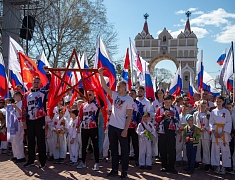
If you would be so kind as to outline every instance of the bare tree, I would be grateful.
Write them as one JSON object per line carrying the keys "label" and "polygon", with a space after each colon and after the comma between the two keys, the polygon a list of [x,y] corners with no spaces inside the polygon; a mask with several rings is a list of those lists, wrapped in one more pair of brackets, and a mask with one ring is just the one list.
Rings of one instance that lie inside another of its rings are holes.
{"label": "bare tree", "polygon": [[154,71],[154,76],[156,77],[156,81],[159,82],[170,82],[172,80],[173,76],[172,72],[170,70],[163,68],[156,68]]}
{"label": "bare tree", "polygon": [[107,20],[106,14],[106,10],[101,0],[91,1],[93,0],[48,0],[44,2],[44,8],[36,12],[33,12],[36,19],[36,27],[33,40],[30,44],[30,56],[35,57],[40,51],[44,51],[50,63],[54,67],[65,66],[66,63],[72,52],[73,48],[76,48],[79,53],[82,53],[85,49],[87,52],[88,60],[92,60],[95,53],[96,43],[98,37],[101,36],[104,42],[107,46],[109,50],[111,55],[116,52],[117,47],[116,42],[116,38],[117,34],[114,30],[113,26]]}

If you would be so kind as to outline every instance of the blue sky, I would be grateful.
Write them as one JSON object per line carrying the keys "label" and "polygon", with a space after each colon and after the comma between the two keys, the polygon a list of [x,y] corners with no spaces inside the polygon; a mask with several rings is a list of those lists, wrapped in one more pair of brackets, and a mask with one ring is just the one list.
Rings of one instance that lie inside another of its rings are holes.
{"label": "blue sky", "polygon": [[[214,77],[219,74],[220,67],[216,62],[218,58],[225,48],[228,50],[231,45],[231,41],[235,41],[235,0],[166,0],[104,0],[104,3],[107,9],[107,15],[109,22],[113,23],[115,29],[118,33],[118,41],[117,43],[119,47],[118,54],[113,57],[114,60],[125,56],[126,49],[129,45],[129,36],[134,41],[135,36],[143,30],[144,20],[143,14],[149,13],[148,24],[150,34],[155,38],[157,38],[159,33],[166,27],[166,28],[175,39],[182,29],[184,29],[187,18],[184,13],[189,9],[192,13],[190,17],[191,29],[198,37],[198,60],[200,57],[200,51],[203,50],[203,58],[205,70],[212,76]],[[175,72],[176,68],[173,62],[169,61],[162,61],[157,64],[155,68],[169,67],[170,71]]]}

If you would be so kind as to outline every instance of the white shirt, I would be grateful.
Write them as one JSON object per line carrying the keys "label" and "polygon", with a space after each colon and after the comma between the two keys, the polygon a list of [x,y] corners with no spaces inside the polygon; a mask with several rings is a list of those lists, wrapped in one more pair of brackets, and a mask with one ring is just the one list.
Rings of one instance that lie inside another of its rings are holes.
{"label": "white shirt", "polygon": [[70,137],[75,139],[76,137],[77,139],[78,132],[77,134],[78,121],[78,117],[76,117],[76,119],[71,121],[71,122],[68,127],[68,133],[70,136]]}
{"label": "white shirt", "polygon": [[72,94],[71,96],[69,95],[68,95],[64,97],[64,101],[65,103],[70,102],[72,98]]}
{"label": "white shirt", "polygon": [[195,123],[197,126],[197,127],[206,129],[206,131],[202,132],[201,133],[201,138],[204,139],[210,139],[210,135],[208,131],[210,130],[209,121],[209,119],[207,117],[207,113],[201,113],[203,112],[199,113],[197,110],[193,115]]}
{"label": "white shirt", "polygon": [[[232,129],[232,121],[230,113],[227,109],[223,108],[219,110],[219,109],[215,108],[217,109],[212,110],[210,114],[209,125],[210,125],[210,129],[211,131],[215,130],[216,132],[216,123],[219,124],[224,124],[224,126],[223,128],[219,127],[218,129],[218,133],[221,133],[223,130],[225,133],[225,138],[226,142],[230,142],[231,138],[230,134]],[[212,142],[216,142],[216,139],[213,133],[212,134]],[[223,142],[222,138],[218,138],[218,142]]]}
{"label": "white shirt", "polygon": [[150,121],[146,122],[142,121],[144,122],[139,123],[137,128],[136,131],[136,132],[139,136],[139,140],[148,140],[148,139],[145,134],[144,130],[146,129],[148,131],[155,137],[156,137],[156,131],[154,126]]}
{"label": "white shirt", "polygon": [[[20,101],[16,103],[16,105],[21,111],[22,107],[22,101]],[[18,110],[16,108],[15,110],[16,116],[17,118],[21,117],[21,116]]]}
{"label": "white shirt", "polygon": [[[70,114],[67,108],[66,108],[65,112],[64,117],[67,123],[70,123]],[[53,111],[54,115],[53,119],[54,118],[55,118],[59,116],[58,112],[59,108],[60,107],[56,106]]]}
{"label": "white shirt", "polygon": [[141,101],[141,103],[143,106],[143,112],[149,112],[150,114],[151,105],[150,101],[148,99],[144,98],[141,100],[138,98],[137,99],[140,103]]}
{"label": "white shirt", "polygon": [[128,109],[133,110],[134,103],[133,99],[129,96],[128,95],[124,96],[120,96],[118,93],[113,91],[112,94],[113,103],[112,106],[112,110],[110,118],[109,125],[113,126],[120,129],[124,129],[125,127],[126,118],[127,112]]}
{"label": "white shirt", "polygon": [[150,108],[150,112],[151,118],[154,118],[155,115],[157,110],[161,105],[162,107],[162,103],[157,100],[153,101],[153,102]]}

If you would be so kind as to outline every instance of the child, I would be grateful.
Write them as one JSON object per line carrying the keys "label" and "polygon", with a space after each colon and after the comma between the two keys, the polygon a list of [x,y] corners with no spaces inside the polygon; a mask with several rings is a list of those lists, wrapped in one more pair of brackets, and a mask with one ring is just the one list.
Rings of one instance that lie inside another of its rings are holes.
{"label": "child", "polygon": [[69,165],[71,165],[72,166],[77,164],[78,156],[78,138],[78,134],[77,129],[79,129],[78,111],[77,109],[72,109],[70,113],[70,117],[72,118],[72,121],[68,127],[68,145],[70,156],[70,160]]}
{"label": "child", "polygon": [[[201,158],[203,163],[205,164],[205,169],[203,169],[207,172],[209,171],[211,167],[210,164],[210,152],[211,138],[210,133],[209,122],[210,114],[208,110],[208,105],[207,101],[203,100],[199,101],[198,111],[196,111],[193,115],[195,122],[195,123],[200,129],[201,133],[201,137],[199,140],[199,144],[197,148],[196,161],[197,162],[201,162]],[[202,152],[203,160],[201,157],[201,147],[203,151],[203,154]]]}
{"label": "child", "polygon": [[[104,135],[103,150],[103,157],[105,158],[106,162],[108,161],[108,157],[109,145],[108,130],[108,123],[110,122],[108,122],[106,124],[106,130],[104,131]],[[108,117],[108,121],[110,121],[109,120],[111,114],[111,110],[107,110]]]}
{"label": "child", "polygon": [[186,144],[186,151],[188,162],[188,168],[184,169],[188,172],[187,173],[191,174],[194,173],[195,159],[196,161],[197,146],[199,142],[200,136],[201,138],[200,130],[194,123],[193,117],[191,114],[187,114],[185,118],[188,123],[189,124],[185,126],[184,131],[184,137]]}
{"label": "child", "polygon": [[67,148],[66,137],[66,133],[67,129],[66,126],[66,122],[64,118],[64,113],[63,108],[60,108],[58,111],[59,116],[53,119],[52,125],[53,133],[53,150],[54,148],[53,154],[55,162],[55,164],[61,164],[63,163],[66,156]]}
{"label": "child", "polygon": [[[230,168],[231,166],[231,156],[229,147],[229,143],[231,139],[230,132],[231,134],[232,125],[232,121],[231,116],[228,110],[223,107],[224,99],[222,96],[217,96],[216,99],[217,108],[211,111],[209,122],[210,127],[210,131],[212,131],[212,138],[211,159],[211,165],[217,166],[217,168],[214,173],[221,174],[225,174],[226,172],[225,168]],[[221,149],[222,159],[222,167],[220,167],[220,151]]]}
{"label": "child", "polygon": [[164,98],[164,103],[162,107],[159,107],[156,113],[155,119],[158,125],[159,144],[159,148],[161,159],[161,163],[162,167],[161,170],[163,172],[170,172],[174,174],[178,174],[178,172],[175,168],[176,152],[176,141],[175,136],[177,124],[179,121],[179,116],[177,111],[172,105],[172,96],[170,95],[165,95]]}
{"label": "child", "polygon": [[[14,97],[15,103],[16,104],[13,104],[15,114],[18,119],[18,130],[15,135],[11,137],[12,149],[14,158],[12,159],[17,163],[25,162],[26,161],[24,151],[24,146],[23,142],[24,130],[23,124],[21,120],[22,120],[22,110],[21,112],[22,106],[22,97],[23,97],[21,93],[20,92],[16,92],[13,97]],[[17,159],[14,159],[15,158]]]}
{"label": "child", "polygon": [[47,151],[49,156],[48,161],[52,161],[54,160],[53,155],[53,134],[52,129],[53,131],[52,121],[50,117],[49,116],[45,116],[45,120],[46,126],[45,131],[46,129],[46,143]]}
{"label": "child", "polygon": [[[186,151],[184,143],[185,143],[183,136],[183,132],[184,128],[187,123],[186,119],[185,118],[186,114],[187,115],[189,111],[189,106],[186,104],[182,106],[182,111],[180,115],[179,114],[180,120],[178,125],[179,129],[177,132],[176,137],[176,166],[180,166],[182,162],[182,160],[186,161]],[[182,151],[183,153],[183,158],[182,155]]]}
{"label": "child", "polygon": [[146,169],[151,170],[152,168],[152,150],[151,145],[152,137],[157,135],[154,127],[152,123],[150,121],[150,114],[147,112],[145,112],[142,118],[142,122],[138,124],[137,130],[136,131],[139,136],[139,167],[140,169],[144,169],[146,164]]}

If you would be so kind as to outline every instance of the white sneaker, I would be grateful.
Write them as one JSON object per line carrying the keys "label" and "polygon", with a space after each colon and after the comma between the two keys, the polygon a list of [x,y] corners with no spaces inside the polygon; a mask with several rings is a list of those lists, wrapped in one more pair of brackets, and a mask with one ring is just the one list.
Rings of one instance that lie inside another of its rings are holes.
{"label": "white sneaker", "polygon": [[219,173],[223,175],[227,172],[226,171],[224,167],[221,167],[220,172]]}
{"label": "white sneaker", "polygon": [[81,161],[76,168],[81,169],[86,167],[86,164]]}
{"label": "white sneaker", "polygon": [[95,163],[93,170],[96,171],[100,170],[99,169],[99,163]]}
{"label": "white sneaker", "polygon": [[220,166],[218,166],[215,171],[216,174],[220,174]]}

